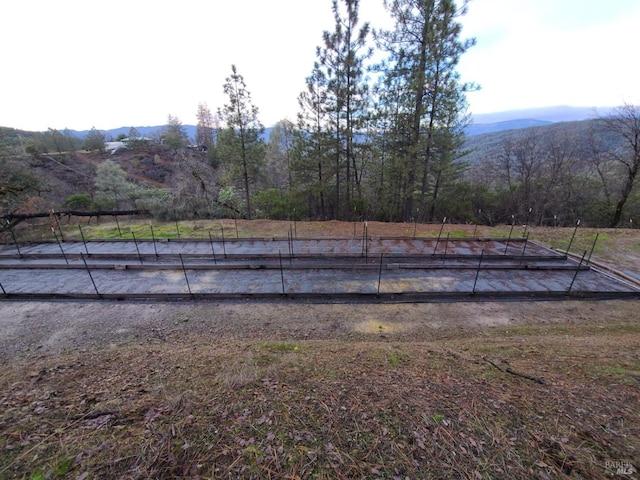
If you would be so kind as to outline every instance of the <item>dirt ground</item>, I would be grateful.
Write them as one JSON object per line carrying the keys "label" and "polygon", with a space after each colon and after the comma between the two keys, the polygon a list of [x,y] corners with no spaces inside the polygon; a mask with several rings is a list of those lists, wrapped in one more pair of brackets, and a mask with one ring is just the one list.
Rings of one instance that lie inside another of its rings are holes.
{"label": "dirt ground", "polygon": [[484,327],[535,324],[572,324],[584,322],[612,322],[622,319],[632,319],[638,312],[637,301],[584,301],[382,304],[328,304],[244,302],[202,303],[159,302],[11,301],[0,302],[0,359],[4,362],[16,357],[51,355],[84,351],[112,346],[187,340],[194,337],[211,338],[217,341],[252,340],[312,340],[316,339],[365,340],[382,336],[396,340],[427,341],[442,338],[467,336]]}

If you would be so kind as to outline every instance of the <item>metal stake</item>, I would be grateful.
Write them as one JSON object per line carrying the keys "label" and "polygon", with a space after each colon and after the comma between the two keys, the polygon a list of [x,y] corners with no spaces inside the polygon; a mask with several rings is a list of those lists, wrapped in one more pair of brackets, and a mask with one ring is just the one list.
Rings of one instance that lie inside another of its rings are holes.
{"label": "metal stake", "polygon": [[364,232],[365,236],[364,238],[365,260],[367,263],[368,259],[368,223],[369,222],[365,221]]}
{"label": "metal stake", "polygon": [[222,222],[220,222],[221,230],[222,241],[224,258],[226,259],[227,257],[225,244],[224,229]]}
{"label": "metal stake", "polygon": [[117,227],[119,233],[119,237],[122,238],[123,238],[122,233],[118,219],[117,215],[114,215],[114,217]]}
{"label": "metal stake", "polygon": [[236,239],[240,238],[239,237],[238,230],[237,219],[237,215],[234,214],[235,229],[236,233]]}
{"label": "metal stake", "polygon": [[566,250],[567,253],[569,253],[571,247],[573,242],[576,235],[577,230],[580,224],[581,220],[578,220],[575,227],[574,231],[568,246]]}
{"label": "metal stake", "polygon": [[212,242],[211,230],[209,230],[208,235],[209,233],[209,238],[213,256],[214,264],[214,265],[217,264],[215,252],[213,241]]}
{"label": "metal stake", "polygon": [[528,210],[528,212],[525,221],[525,227],[523,231],[522,237],[524,238],[527,232],[528,226],[529,221],[531,212],[532,212],[532,208],[530,207]]}
{"label": "metal stake", "polygon": [[282,259],[281,251],[279,248],[279,261],[281,277],[282,290],[282,294],[285,295],[285,287],[283,270]]}
{"label": "metal stake", "polygon": [[56,223],[58,229],[60,233],[60,237],[63,242],[65,241],[63,232],[60,225],[59,220],[56,214],[54,209],[52,209],[52,214]]}
{"label": "metal stake", "polygon": [[78,226],[81,236],[87,255],[90,255],[89,251],[88,253],[87,243],[84,235],[80,224],[78,224]]}
{"label": "metal stake", "polygon": [[516,216],[512,215],[512,222],[508,238],[506,244],[505,248],[504,255],[506,255],[509,245],[513,230],[515,222],[515,217]]}
{"label": "metal stake", "polygon": [[137,253],[141,265],[143,265],[143,262],[138,245],[133,229],[131,229],[131,234],[133,238]]}
{"label": "metal stake", "polygon": [[379,274],[377,290],[377,294],[379,297],[380,293],[381,277],[382,273],[383,261],[383,253],[382,251],[380,255]]}
{"label": "metal stake", "polygon": [[8,295],[5,289],[2,284],[1,282],[0,284],[0,288],[2,291],[2,292],[5,296]]}
{"label": "metal stake", "polygon": [[296,214],[296,210],[294,207],[293,212],[294,219],[293,217],[294,224],[294,233],[296,240],[297,238],[297,223]]}
{"label": "metal stake", "polygon": [[437,249],[441,236],[446,220],[447,217],[444,217],[437,239],[434,249],[433,254],[434,256],[436,253]]}
{"label": "metal stake", "polygon": [[419,207],[417,207],[416,210],[416,217],[414,221],[414,228],[413,237],[415,240],[416,236],[417,226],[419,214]]}
{"label": "metal stake", "polygon": [[64,251],[59,239],[53,227],[51,227],[51,230],[59,247],[62,254],[65,260],[66,264],[69,264],[69,262]]}
{"label": "metal stake", "polygon": [[524,257],[528,242],[529,237],[529,233],[528,232],[525,238],[524,244],[519,263],[522,264],[523,259]]}
{"label": "metal stake", "polygon": [[7,219],[7,227],[10,232],[16,248],[21,259],[23,256],[21,252],[17,241],[12,227],[11,228],[10,223]]}
{"label": "metal stake", "polygon": [[478,279],[480,270],[483,258],[484,250],[485,246],[483,244],[483,249],[482,249],[477,269],[473,287],[472,292],[475,296],[476,290],[477,281]]}
{"label": "metal stake", "polygon": [[98,296],[101,297],[101,295],[98,290],[95,282],[89,268],[84,255],[81,251],[81,257],[85,266],[85,267],[93,285],[95,291]]}
{"label": "metal stake", "polygon": [[586,255],[587,251],[585,250],[582,256],[578,266],[576,270],[570,285],[566,293],[569,295],[579,272],[582,264]]}
{"label": "metal stake", "polygon": [[587,264],[590,264],[590,260],[595,248],[597,241],[598,241],[599,233],[597,233],[594,239],[594,241],[591,249],[587,260]]}
{"label": "metal stake", "polygon": [[150,224],[150,227],[152,238],[154,249],[156,259],[160,258],[159,257],[156,244],[156,241],[152,224]]}
{"label": "metal stake", "polygon": [[[450,237],[450,233],[448,231],[446,239],[445,244],[444,256],[446,257],[447,253],[449,237]],[[444,258],[443,261],[444,263]]]}
{"label": "metal stake", "polygon": [[474,229],[473,231],[472,238],[475,238],[476,237],[476,233],[478,225],[476,225],[478,224],[474,225]]}
{"label": "metal stake", "polygon": [[180,252],[179,256],[181,263],[183,271],[188,289],[189,294],[192,298],[193,295],[190,286],[189,281],[184,263],[183,258],[181,253]]}
{"label": "metal stake", "polygon": [[173,209],[174,215],[174,220],[176,228],[177,236],[179,239],[180,237],[180,231],[177,216],[175,208]]}

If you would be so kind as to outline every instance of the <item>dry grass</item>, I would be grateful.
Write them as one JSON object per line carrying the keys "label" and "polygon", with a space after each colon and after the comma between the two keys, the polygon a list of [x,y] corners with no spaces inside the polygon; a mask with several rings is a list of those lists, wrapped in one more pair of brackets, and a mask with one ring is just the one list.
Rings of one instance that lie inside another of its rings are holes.
{"label": "dry grass", "polygon": [[[222,344],[206,337],[173,339],[162,345],[116,347],[95,352],[20,360],[2,369],[0,404],[0,478],[9,478],[417,478],[610,478],[606,463],[640,458],[640,354],[640,326],[635,320],[611,324],[591,323],[511,328],[480,329],[440,341],[397,341],[387,334],[364,341],[235,342]],[[533,375],[545,383],[537,383],[518,374]]]}

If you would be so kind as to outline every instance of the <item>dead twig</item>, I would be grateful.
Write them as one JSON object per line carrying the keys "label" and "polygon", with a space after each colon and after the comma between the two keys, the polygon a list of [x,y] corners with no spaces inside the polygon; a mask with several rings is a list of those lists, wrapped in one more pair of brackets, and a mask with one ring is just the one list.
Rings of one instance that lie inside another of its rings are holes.
{"label": "dead twig", "polygon": [[505,369],[500,368],[499,366],[492,361],[486,357],[483,357],[483,361],[484,360],[495,368],[502,372],[505,372],[510,374],[516,376],[530,380],[541,385],[545,385],[545,381],[538,377],[529,374],[517,372],[510,367],[506,367]]}

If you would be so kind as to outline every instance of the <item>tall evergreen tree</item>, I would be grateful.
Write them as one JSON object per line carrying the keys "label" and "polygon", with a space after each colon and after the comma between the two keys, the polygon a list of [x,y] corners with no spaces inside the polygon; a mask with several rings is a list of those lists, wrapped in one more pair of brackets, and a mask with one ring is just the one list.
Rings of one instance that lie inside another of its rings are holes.
{"label": "tall evergreen tree", "polygon": [[206,103],[199,103],[196,118],[197,116],[196,144],[207,147],[207,151],[212,151],[215,145],[216,131],[214,118]]}
{"label": "tall evergreen tree", "polygon": [[[332,7],[335,23],[335,28],[333,32],[324,31],[323,36],[323,45],[318,51],[319,64],[327,79],[327,105],[326,110],[330,116],[331,128],[334,135],[335,149],[333,153],[335,160],[335,217],[340,218],[348,218],[351,214],[351,208],[354,186],[358,184],[361,174],[357,158],[355,140],[358,129],[362,128],[367,111],[368,87],[365,78],[365,62],[371,55],[371,49],[367,47],[367,40],[370,30],[368,22],[359,27],[359,0],[333,0]],[[344,169],[344,192],[341,191],[342,175]],[[340,7],[342,2],[346,11],[343,16]]]}
{"label": "tall evergreen tree", "polygon": [[188,141],[188,136],[184,127],[180,119],[176,116],[169,114],[167,119],[167,123],[162,134],[162,137],[165,144],[177,151],[180,147],[184,147]]}
{"label": "tall evergreen tree", "polygon": [[327,198],[329,183],[329,167],[327,163],[329,159],[329,143],[333,144],[326,129],[328,124],[327,103],[328,89],[326,76],[317,61],[311,74],[306,80],[306,90],[301,93],[298,98],[299,109],[298,118],[298,131],[296,137],[296,161],[293,165],[297,188],[304,189],[308,200],[310,215],[314,216],[323,220],[327,219]]}
{"label": "tall evergreen tree", "polygon": [[[426,211],[427,195],[431,192],[431,215],[444,170],[442,163],[454,161],[453,151],[460,145],[460,119],[466,108],[465,91],[471,86],[460,83],[456,67],[462,54],[474,44],[474,40],[460,41],[459,36],[462,28],[457,19],[466,12],[466,0],[459,10],[453,0],[385,0],[385,5],[395,22],[394,30],[379,32],[377,36],[378,45],[387,52],[389,56],[386,64],[387,86],[394,89],[393,94],[386,98],[393,98],[396,103],[394,113],[395,131],[405,131],[400,161],[404,163],[403,189],[404,194],[402,217],[407,221],[420,209],[422,214]],[[432,171],[434,161],[441,164]]]}
{"label": "tall evergreen tree", "polygon": [[224,133],[219,139],[219,156],[225,161],[231,162],[233,178],[240,176],[245,196],[247,218],[252,219],[251,187],[256,184],[257,179],[265,160],[265,143],[261,137],[265,130],[258,118],[258,109],[252,102],[251,95],[247,88],[243,77],[237,71],[236,65],[232,65],[232,74],[225,79],[224,92],[228,97],[228,102],[219,111],[219,117],[227,125]]}
{"label": "tall evergreen tree", "polygon": [[105,137],[103,133],[99,131],[93,126],[88,133],[84,140],[84,148],[88,150],[98,150],[103,154],[105,150]]}

